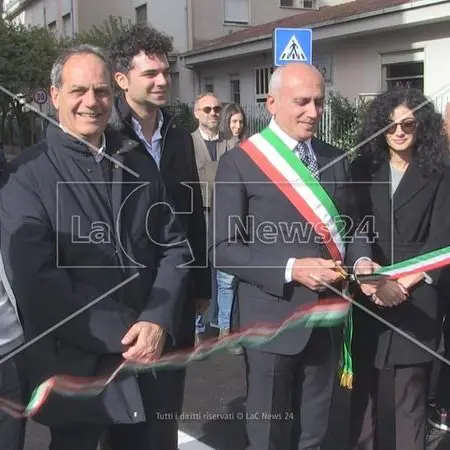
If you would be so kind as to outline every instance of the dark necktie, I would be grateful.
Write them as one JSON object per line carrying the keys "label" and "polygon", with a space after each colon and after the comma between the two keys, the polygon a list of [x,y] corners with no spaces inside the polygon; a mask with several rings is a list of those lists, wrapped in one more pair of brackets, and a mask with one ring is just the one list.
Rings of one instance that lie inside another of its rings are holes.
{"label": "dark necktie", "polygon": [[304,164],[309,170],[314,178],[318,180],[319,178],[319,169],[317,161],[314,155],[310,149],[309,149],[308,145],[303,142],[299,142],[295,148],[294,152],[298,158],[300,158]]}

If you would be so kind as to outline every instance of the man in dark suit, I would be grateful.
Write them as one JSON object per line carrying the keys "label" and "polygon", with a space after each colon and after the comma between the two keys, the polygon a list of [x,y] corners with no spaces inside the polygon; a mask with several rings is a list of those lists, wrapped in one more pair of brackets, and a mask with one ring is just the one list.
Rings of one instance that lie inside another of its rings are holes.
{"label": "man in dark suit", "polygon": [[[238,305],[241,328],[246,328],[261,324],[278,325],[291,316],[297,309],[329,296],[322,282],[332,284],[341,289],[339,270],[339,257],[331,257],[325,241],[317,238],[316,223],[308,222],[282,190],[283,183],[274,182],[269,169],[279,170],[275,161],[278,150],[265,154],[267,141],[261,142],[262,132],[223,156],[217,171],[213,212],[215,222],[210,257],[215,267],[235,275],[238,280]],[[249,441],[248,450],[319,449],[327,428],[330,402],[337,369],[342,332],[342,326],[327,328],[306,328],[287,331],[256,347],[246,347],[247,381],[247,433]],[[347,161],[340,158],[343,152],[320,141],[313,136],[322,113],[324,102],[324,82],[319,70],[304,64],[291,64],[275,70],[270,83],[267,107],[273,117],[266,131],[273,148],[283,147],[288,160],[293,153],[302,161],[308,172],[323,187],[341,215],[353,216]],[[351,265],[361,256],[369,254],[367,246],[362,240],[348,246],[345,261]],[[363,266],[372,267],[371,261],[361,260],[361,271]],[[288,173],[280,169],[280,176]],[[259,145],[258,152],[251,153]]]}
{"label": "man in dark suit", "polygon": [[[175,118],[164,107],[167,103],[171,83],[168,53],[172,51],[172,44],[170,38],[151,27],[135,26],[118,36],[111,46],[111,56],[115,74],[115,79],[122,92],[115,100],[110,124],[139,149],[147,164],[159,171],[176,210],[177,215],[186,233],[194,259],[189,289],[186,297],[175,349],[186,349],[194,346],[195,312],[206,310],[211,292],[211,281],[206,252],[206,231],[201,192],[191,135],[176,124]],[[165,416],[173,419],[161,420],[155,419],[153,438],[163,450],[177,450],[177,413],[181,413],[184,389],[185,369],[156,373],[153,396],[160,401],[160,413],[172,413]]]}

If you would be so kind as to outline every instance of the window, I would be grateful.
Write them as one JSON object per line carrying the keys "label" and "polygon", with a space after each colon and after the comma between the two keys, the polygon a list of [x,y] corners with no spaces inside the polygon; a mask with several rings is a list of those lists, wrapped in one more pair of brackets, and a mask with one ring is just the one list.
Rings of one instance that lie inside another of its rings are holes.
{"label": "window", "polygon": [[249,24],[250,6],[249,4],[250,0],[224,0],[225,11],[224,20],[226,24]]}
{"label": "window", "polygon": [[279,0],[280,2],[280,6],[283,7],[295,8],[304,9],[317,9],[317,0]]}
{"label": "window", "polygon": [[268,94],[270,78],[272,73],[273,73],[274,69],[273,67],[266,67],[260,68],[255,69],[255,97],[257,103],[264,102],[266,101],[267,94]]}
{"label": "window", "polygon": [[57,21],[52,21],[52,22],[48,24],[48,30],[54,34],[56,34],[57,29],[56,22]]}
{"label": "window", "polygon": [[204,81],[204,92],[214,92],[214,88],[213,79],[211,78],[205,78]]}
{"label": "window", "polygon": [[65,14],[62,18],[62,27],[63,35],[64,37],[68,37],[72,36],[72,25],[71,14],[69,13],[67,14]]}
{"label": "window", "polygon": [[236,77],[232,77],[230,81],[230,88],[231,92],[230,93],[230,97],[232,102],[240,104],[240,79]]}
{"label": "window", "polygon": [[398,87],[408,87],[420,89],[423,93],[424,85],[424,67],[423,62],[407,62],[401,63],[390,64],[385,66],[385,83],[386,89],[390,89]]}
{"label": "window", "polygon": [[139,25],[146,25],[147,23],[147,3],[135,8],[136,18],[136,24]]}
{"label": "window", "polygon": [[381,55],[382,72],[382,76],[384,83],[384,89],[391,89],[397,87],[413,87],[423,91],[424,83],[424,53],[423,49],[414,49],[405,51],[389,53]]}

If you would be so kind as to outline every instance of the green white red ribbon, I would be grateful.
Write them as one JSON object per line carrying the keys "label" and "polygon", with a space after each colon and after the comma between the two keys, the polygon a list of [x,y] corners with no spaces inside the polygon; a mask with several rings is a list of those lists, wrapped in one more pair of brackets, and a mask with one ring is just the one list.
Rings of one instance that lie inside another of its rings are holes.
{"label": "green white red ribbon", "polygon": [[9,414],[15,417],[29,418],[35,415],[42,407],[50,395],[77,396],[97,396],[115,379],[118,374],[123,372],[136,373],[151,370],[170,369],[176,369],[184,367],[193,362],[201,360],[226,349],[243,345],[247,347],[256,347],[268,343],[286,331],[304,327],[329,327],[338,325],[344,322],[351,306],[347,300],[340,298],[333,299],[321,300],[317,303],[308,307],[300,309],[280,325],[257,324],[249,329],[231,335],[225,339],[219,341],[213,340],[204,342],[195,348],[185,351],[168,354],[149,364],[143,365],[124,362],[117,367],[114,371],[106,376],[93,378],[86,378],[61,375],[54,376],[44,382],[35,389],[27,406],[22,405],[0,398],[0,407]]}
{"label": "green white red ribbon", "polygon": [[426,272],[440,268],[450,264],[450,246],[436,250],[387,266],[381,268],[374,272],[376,274],[384,275],[389,278],[396,279],[408,275],[417,273]]}

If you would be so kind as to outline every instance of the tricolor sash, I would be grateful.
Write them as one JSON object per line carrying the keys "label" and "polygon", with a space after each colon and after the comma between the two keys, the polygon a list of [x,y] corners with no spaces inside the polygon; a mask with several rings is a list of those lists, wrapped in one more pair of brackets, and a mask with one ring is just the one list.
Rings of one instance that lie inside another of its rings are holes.
{"label": "tricolor sash", "polygon": [[343,261],[345,256],[345,249],[343,234],[345,224],[338,219],[339,214],[331,198],[321,184],[312,175],[306,166],[270,128],[265,128],[262,132],[254,135],[244,142],[240,146],[260,169],[277,187],[312,227],[317,234],[322,238],[332,258],[336,261]]}

